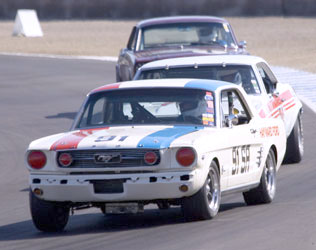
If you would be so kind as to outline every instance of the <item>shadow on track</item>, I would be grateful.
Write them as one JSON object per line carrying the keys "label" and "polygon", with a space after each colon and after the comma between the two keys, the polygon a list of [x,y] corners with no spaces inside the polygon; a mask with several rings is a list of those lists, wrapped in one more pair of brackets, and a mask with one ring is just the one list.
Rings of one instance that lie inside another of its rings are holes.
{"label": "shadow on track", "polygon": [[[32,239],[39,238],[62,237],[72,236],[77,235],[98,233],[102,232],[106,233],[141,229],[158,227],[166,225],[171,225],[187,223],[200,223],[198,222],[186,222],[181,213],[181,209],[177,207],[166,210],[150,209],[146,209],[143,214],[129,215],[113,215],[105,216],[101,213],[83,214],[70,216],[69,222],[64,231],[59,233],[44,233],[37,230],[33,225],[32,220],[28,220],[11,224],[0,226],[0,241],[10,241]],[[232,203],[222,204],[219,212],[223,212],[244,206],[244,203],[236,202],[238,203]]]}
{"label": "shadow on track", "polygon": [[66,112],[64,113],[59,113],[56,115],[45,116],[46,119],[56,119],[65,118],[69,119],[74,120],[77,113],[78,112]]}

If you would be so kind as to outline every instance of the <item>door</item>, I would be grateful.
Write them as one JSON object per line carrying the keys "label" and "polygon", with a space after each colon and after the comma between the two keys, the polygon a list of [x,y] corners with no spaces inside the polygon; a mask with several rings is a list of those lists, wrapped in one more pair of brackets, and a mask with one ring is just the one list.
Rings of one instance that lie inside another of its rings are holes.
{"label": "door", "polygon": [[252,117],[247,106],[236,89],[232,90],[222,90],[220,103],[221,107],[221,126],[227,140],[227,148],[230,152],[230,159],[227,159],[225,168],[228,173],[228,189],[232,189],[241,186],[257,182],[258,176],[260,169],[260,155],[262,152],[262,142],[259,133],[256,118]]}

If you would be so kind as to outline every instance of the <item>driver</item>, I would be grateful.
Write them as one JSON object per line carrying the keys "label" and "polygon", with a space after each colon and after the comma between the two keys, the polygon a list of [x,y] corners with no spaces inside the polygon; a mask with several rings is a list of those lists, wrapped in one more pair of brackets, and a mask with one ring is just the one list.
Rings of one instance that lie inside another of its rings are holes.
{"label": "driver", "polygon": [[217,38],[218,36],[215,28],[207,27],[206,28],[200,29],[199,32],[199,41],[202,43],[209,44],[207,43],[216,42],[217,40]]}
{"label": "driver", "polygon": [[199,100],[195,101],[189,100],[191,101],[184,101],[179,104],[181,113],[181,115],[184,121],[188,121],[200,124],[202,124],[202,114],[206,112],[206,108],[207,106],[205,101],[203,101]]}

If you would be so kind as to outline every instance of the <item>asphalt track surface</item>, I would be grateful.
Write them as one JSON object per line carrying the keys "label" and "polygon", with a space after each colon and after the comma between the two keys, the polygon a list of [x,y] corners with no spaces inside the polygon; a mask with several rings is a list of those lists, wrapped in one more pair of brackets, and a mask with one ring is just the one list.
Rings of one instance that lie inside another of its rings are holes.
{"label": "asphalt track surface", "polygon": [[114,81],[114,63],[89,60],[70,60],[9,56],[0,56],[0,213],[0,249],[33,249],[123,249],[156,250],[167,249],[173,250],[202,249],[296,249],[316,249],[316,182],[315,149],[316,135],[315,131],[316,117],[315,113],[305,106],[303,119],[305,139],[305,159],[299,164],[283,165],[278,173],[277,184],[277,195],[272,205],[246,206],[240,193],[223,197],[221,209],[217,217],[213,220],[188,223],[184,221],[178,208],[162,211],[153,206],[146,209],[144,214],[105,217],[96,209],[78,211],[72,216],[64,232],[60,233],[41,233],[33,226],[29,211],[28,196],[28,173],[24,165],[24,155],[29,142],[40,137],[68,130],[72,123],[73,118],[88,91],[100,85]]}

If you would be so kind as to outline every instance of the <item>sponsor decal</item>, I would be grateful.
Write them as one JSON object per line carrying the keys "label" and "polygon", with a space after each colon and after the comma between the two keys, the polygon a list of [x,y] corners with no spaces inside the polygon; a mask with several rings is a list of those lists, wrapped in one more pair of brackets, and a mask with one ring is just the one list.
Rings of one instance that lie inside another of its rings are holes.
{"label": "sponsor decal", "polygon": [[223,25],[225,32],[229,33],[229,29],[227,24],[225,23],[223,23]]}
{"label": "sponsor decal", "polygon": [[270,127],[265,127],[260,129],[260,135],[262,138],[267,137],[279,136],[279,127],[277,126],[272,126]]}
{"label": "sponsor decal", "polygon": [[206,108],[206,112],[210,114],[214,114],[214,108]]}
{"label": "sponsor decal", "polygon": [[202,114],[202,119],[203,125],[210,126],[214,126],[214,116],[213,114],[205,113],[207,114]]}
{"label": "sponsor decal", "polygon": [[[291,90],[288,90],[282,93],[277,97],[274,97],[273,100],[272,100],[268,103],[268,107],[270,111],[270,112],[275,109],[279,107],[281,105],[286,101],[287,101],[293,97],[293,96],[290,91]],[[272,114],[271,116],[273,116]]]}
{"label": "sponsor decal", "polygon": [[204,98],[206,101],[213,101],[213,97],[212,92],[209,92],[207,90]]}
{"label": "sponsor decal", "polygon": [[[290,91],[291,90],[288,90],[276,97],[268,103],[268,107],[270,111],[275,110],[270,115],[270,117],[277,118],[280,116],[284,121],[284,112],[288,110],[296,105],[294,98],[293,100],[293,96]],[[286,104],[284,103],[287,101],[288,101]]]}
{"label": "sponsor decal", "polygon": [[212,108],[213,110],[214,106],[213,101],[207,101],[207,106],[208,108]]}

